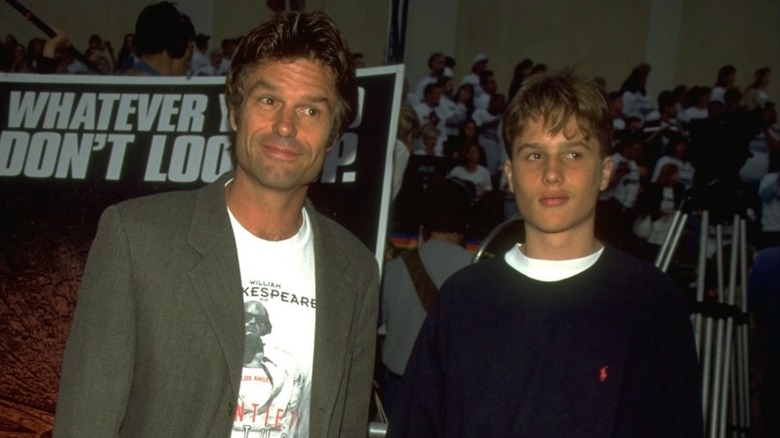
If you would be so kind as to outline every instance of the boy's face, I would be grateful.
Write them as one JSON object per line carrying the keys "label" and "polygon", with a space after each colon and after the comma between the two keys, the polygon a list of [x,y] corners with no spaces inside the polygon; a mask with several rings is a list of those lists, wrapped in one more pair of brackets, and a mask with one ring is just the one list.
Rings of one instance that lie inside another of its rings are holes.
{"label": "boy's face", "polygon": [[593,238],[596,201],[600,191],[607,188],[612,168],[611,157],[601,157],[600,146],[594,136],[587,138],[578,128],[576,119],[572,117],[561,132],[553,135],[538,121],[530,120],[522,133],[513,142],[511,159],[506,161],[505,170],[518,207],[525,222],[526,233],[553,234],[567,234],[573,237]]}

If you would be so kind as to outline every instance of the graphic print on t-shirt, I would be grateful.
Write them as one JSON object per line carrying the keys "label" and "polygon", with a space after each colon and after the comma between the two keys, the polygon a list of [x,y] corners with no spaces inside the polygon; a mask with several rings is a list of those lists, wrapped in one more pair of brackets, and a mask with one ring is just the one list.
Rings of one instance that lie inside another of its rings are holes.
{"label": "graphic print on t-shirt", "polygon": [[302,226],[296,235],[281,241],[266,241],[252,235],[231,217],[237,246],[243,291],[245,322],[245,347],[239,395],[233,417],[233,430],[231,438],[300,438],[309,436],[310,401],[316,313],[316,301],[313,242],[310,224],[304,210]]}
{"label": "graphic print on t-shirt", "polygon": [[305,428],[300,425],[302,406],[310,382],[307,375],[292,354],[264,341],[274,330],[266,307],[259,301],[250,300],[245,302],[245,344],[244,365],[238,403],[234,420],[234,429],[240,426],[244,437],[288,437],[299,436],[298,432]]}

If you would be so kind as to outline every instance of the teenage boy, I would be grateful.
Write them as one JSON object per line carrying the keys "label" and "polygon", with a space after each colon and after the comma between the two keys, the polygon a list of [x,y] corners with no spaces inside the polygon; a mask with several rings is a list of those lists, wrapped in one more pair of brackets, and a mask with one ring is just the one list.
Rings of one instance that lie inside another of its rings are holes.
{"label": "teenage boy", "polygon": [[508,158],[504,168],[525,224],[525,242],[512,247],[506,254],[469,266],[448,279],[426,319],[404,373],[404,380],[390,423],[388,437],[530,436],[625,437],[702,436],[699,372],[692,329],[682,294],[668,277],[654,267],[601,242],[594,237],[594,216],[599,191],[607,187],[613,165],[608,150],[612,141],[612,114],[606,97],[595,82],[566,73],[532,76],[511,103],[505,114],[504,127]]}

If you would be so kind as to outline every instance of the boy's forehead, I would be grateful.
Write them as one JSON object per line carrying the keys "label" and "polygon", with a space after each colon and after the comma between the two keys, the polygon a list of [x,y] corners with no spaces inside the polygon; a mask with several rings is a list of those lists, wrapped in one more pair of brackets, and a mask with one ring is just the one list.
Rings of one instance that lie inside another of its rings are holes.
{"label": "boy's forehead", "polygon": [[560,134],[569,139],[581,136],[587,139],[589,133],[586,126],[580,127],[580,123],[576,115],[570,116],[565,122],[560,116],[539,114],[529,116],[521,120],[522,129],[518,131],[516,140],[526,137],[531,136],[537,137],[542,136],[549,136],[553,137]]}

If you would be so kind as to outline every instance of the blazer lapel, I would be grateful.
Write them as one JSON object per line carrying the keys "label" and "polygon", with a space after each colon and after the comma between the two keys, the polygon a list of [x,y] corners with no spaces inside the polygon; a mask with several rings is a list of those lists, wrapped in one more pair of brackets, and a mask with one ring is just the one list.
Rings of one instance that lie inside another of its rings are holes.
{"label": "blazer lapel", "polygon": [[233,174],[229,173],[199,192],[188,237],[188,243],[203,257],[188,274],[205,315],[222,347],[232,387],[237,397],[244,351],[243,303],[239,265],[235,241],[225,203],[224,184]]}
{"label": "blazer lapel", "polygon": [[344,375],[350,373],[348,348],[352,337],[351,328],[354,321],[355,310],[354,287],[348,286],[351,281],[348,270],[349,263],[339,240],[322,226],[311,204],[307,202],[306,206],[312,221],[315,246],[315,268],[317,311],[316,316],[314,358],[312,382],[311,431],[325,434],[330,428],[330,423],[341,387],[346,383]]}

